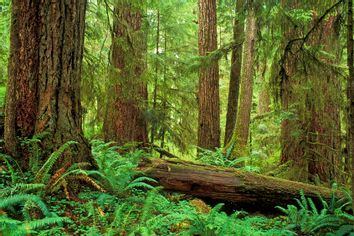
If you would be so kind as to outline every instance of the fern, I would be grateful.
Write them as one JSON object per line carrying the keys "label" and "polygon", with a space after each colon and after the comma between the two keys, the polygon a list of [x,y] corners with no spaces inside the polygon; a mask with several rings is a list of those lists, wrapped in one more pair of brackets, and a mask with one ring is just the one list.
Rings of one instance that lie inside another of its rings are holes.
{"label": "fern", "polygon": [[[125,189],[126,190],[137,188],[153,189],[154,188],[152,185],[145,183],[148,182],[154,183],[158,183],[157,181],[153,179],[148,177],[143,176],[135,179],[128,184]],[[145,180],[146,182],[144,182]]]}
{"label": "fern", "polygon": [[18,221],[8,221],[6,220],[2,221],[1,216],[0,218],[0,225],[4,221],[4,225],[8,225],[3,230],[6,234],[7,235],[12,236],[23,235],[27,235],[32,234],[38,232],[35,230],[42,228],[50,226],[56,224],[61,224],[67,222],[67,223],[71,222],[71,220],[67,218],[63,217],[47,217],[42,219],[38,219],[31,221],[20,222]]}
{"label": "fern", "polygon": [[[40,197],[30,194],[17,194],[12,196],[4,197],[0,198],[0,209],[6,210],[11,208],[15,205],[23,204],[22,213],[25,221],[21,221],[10,218],[5,215],[0,215],[0,234],[1,232],[5,235],[27,235],[36,232],[35,229],[46,227],[50,225],[56,224],[60,224],[64,222],[69,222],[68,218],[59,217],[49,211],[47,207]],[[31,219],[30,213],[30,209],[34,207],[38,207],[41,211],[46,218],[40,219]]]}
{"label": "fern", "polygon": [[0,198],[3,197],[11,195],[19,194],[23,194],[31,192],[36,192],[43,189],[46,186],[42,184],[33,184],[19,183],[12,186],[9,186],[1,190],[0,191]]}
{"label": "fern", "polygon": [[26,202],[29,201],[31,201],[37,205],[41,210],[44,215],[48,216],[51,214],[50,213],[44,202],[41,199],[41,198],[35,195],[29,194],[23,194],[21,195],[15,195],[3,198],[0,199],[0,209],[5,209],[13,205]]}
{"label": "fern", "polygon": [[39,144],[43,138],[44,138],[50,134],[49,132],[44,132],[42,133],[34,135],[32,138],[26,138],[21,141],[21,145],[25,147],[22,148],[26,148],[30,152],[29,161],[29,166],[32,173],[37,173],[39,169],[40,164],[41,150]]}
{"label": "fern", "polygon": [[67,182],[67,180],[75,180],[75,179],[79,180],[79,179],[84,181],[90,184],[97,189],[104,192],[105,190],[97,183],[93,179],[89,177],[89,173],[96,173],[96,171],[85,171],[87,170],[69,168],[68,170],[49,186],[50,187],[50,191],[53,192],[57,191],[64,181]]}
{"label": "fern", "polygon": [[[245,162],[251,158],[249,157],[240,157],[236,159],[232,160],[231,158],[232,152],[234,148],[234,144],[232,144],[225,152],[222,148],[218,148],[213,151],[206,149],[200,148],[198,147],[199,151],[200,149],[200,154],[198,155],[197,160],[202,163],[207,164],[219,166],[230,167],[238,167],[240,164]],[[257,168],[253,167],[251,168],[255,169]]]}
{"label": "fern", "polygon": [[67,149],[72,145],[77,144],[77,142],[73,141],[69,141],[64,144],[57,150],[52,153],[48,159],[40,169],[35,177],[35,182],[40,183],[44,183],[48,180],[47,175],[48,177],[49,172],[55,163],[62,155],[65,151]]}
{"label": "fern", "polygon": [[104,188],[108,190],[112,193],[121,195],[129,190],[132,190],[136,188],[143,188],[152,189],[153,187],[145,182],[157,182],[152,179],[145,177],[141,177],[134,179],[137,175],[143,174],[135,170],[138,162],[145,153],[141,150],[137,150],[126,153],[122,155],[117,151],[120,147],[112,146],[113,142],[105,143],[101,141],[95,140],[92,143],[92,154],[95,159],[98,166],[98,172],[94,172],[92,171],[88,172],[90,176],[94,177],[97,181],[99,181]]}
{"label": "fern", "polygon": [[296,199],[299,206],[299,208],[293,205],[288,205],[286,209],[278,206],[275,208],[277,208],[287,215],[288,220],[288,224],[287,228],[295,231],[299,231],[304,234],[309,235],[314,234],[320,232],[324,230],[329,231],[332,229],[339,229],[341,225],[345,222],[354,222],[354,217],[342,211],[342,208],[347,205],[347,202],[343,202],[343,199],[336,201],[336,193],[332,190],[331,198],[328,204],[320,195],[319,198],[322,204],[323,208],[319,211],[314,203],[311,198],[306,198],[302,190],[300,193],[300,199]]}
{"label": "fern", "polygon": [[[1,153],[0,154],[0,160],[2,160],[6,165],[6,166],[10,173],[11,177],[11,183],[14,184],[17,182],[17,173],[21,173],[23,176],[21,169],[18,164],[11,156]],[[15,169],[11,163],[12,161],[16,167],[17,167],[15,172]],[[16,172],[17,171],[19,172]]]}

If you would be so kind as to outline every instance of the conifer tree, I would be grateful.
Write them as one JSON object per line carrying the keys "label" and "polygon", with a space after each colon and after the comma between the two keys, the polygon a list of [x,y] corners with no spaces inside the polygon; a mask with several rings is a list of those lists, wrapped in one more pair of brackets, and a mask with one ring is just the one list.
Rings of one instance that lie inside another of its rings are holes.
{"label": "conifer tree", "polygon": [[4,138],[7,151],[12,155],[16,157],[23,167],[28,167],[25,152],[20,149],[19,139],[30,138],[36,135],[42,134],[43,138],[42,144],[48,154],[69,140],[74,140],[78,142],[67,157],[69,161],[88,161],[90,156],[89,145],[83,136],[82,127],[82,110],[80,102],[80,81],[83,50],[86,0],[32,1],[12,0],[11,40],[8,70],[9,76],[7,85],[5,131]]}
{"label": "conifer tree", "polygon": [[[220,112],[219,89],[219,70],[217,61],[211,61],[209,65],[205,65],[200,69],[199,76],[198,101],[199,112],[198,125],[198,146],[202,148],[213,149],[220,146]],[[199,54],[201,56],[206,56],[217,49],[217,28],[216,5],[216,0],[198,0],[199,12],[199,32],[198,36]]]}
{"label": "conifer tree", "polygon": [[142,11],[140,6],[131,2],[124,2],[115,6],[114,15],[111,62],[113,67],[111,86],[108,91],[110,95],[108,100],[104,122],[104,136],[107,141],[111,140],[115,141],[120,145],[130,142],[138,142],[147,143],[147,131],[146,122],[143,115],[147,98],[147,86],[142,77],[146,66],[144,56],[146,52],[146,38],[145,34],[142,30]]}

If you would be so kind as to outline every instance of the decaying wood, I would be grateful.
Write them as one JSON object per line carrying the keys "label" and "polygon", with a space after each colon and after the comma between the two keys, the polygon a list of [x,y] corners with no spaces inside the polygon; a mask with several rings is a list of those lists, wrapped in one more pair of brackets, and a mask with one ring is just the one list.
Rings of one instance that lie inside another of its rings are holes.
{"label": "decaying wood", "polygon": [[315,203],[318,199],[317,192],[325,199],[330,199],[331,194],[331,190],[327,188],[263,175],[239,170],[232,168],[217,167],[185,162],[178,160],[146,159],[139,164],[139,169],[143,171],[146,175],[155,179],[167,190],[175,191],[185,193],[199,197],[205,197],[211,199],[225,201],[248,206],[254,206],[261,209],[269,208],[273,208],[278,205],[285,205],[295,202],[294,198],[299,198],[300,190],[303,190],[305,195],[314,199]]}

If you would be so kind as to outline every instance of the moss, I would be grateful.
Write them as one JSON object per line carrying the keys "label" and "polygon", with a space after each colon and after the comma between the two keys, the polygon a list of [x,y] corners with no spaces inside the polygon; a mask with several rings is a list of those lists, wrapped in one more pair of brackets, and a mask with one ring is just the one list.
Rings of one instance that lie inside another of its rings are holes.
{"label": "moss", "polygon": [[0,107],[4,107],[5,98],[6,92],[6,87],[4,86],[2,87],[0,87]]}

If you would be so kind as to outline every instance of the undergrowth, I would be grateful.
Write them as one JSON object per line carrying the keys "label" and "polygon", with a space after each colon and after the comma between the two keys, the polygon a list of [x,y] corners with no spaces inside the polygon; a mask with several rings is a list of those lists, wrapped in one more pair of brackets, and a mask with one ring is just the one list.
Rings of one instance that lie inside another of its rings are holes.
{"label": "undergrowth", "polygon": [[[0,202],[0,234],[5,235],[108,235],[204,235],[208,236],[225,235],[331,235],[348,235],[354,232],[353,225],[353,216],[347,213],[351,204],[351,197],[349,193],[344,191],[341,198],[337,199],[334,188],[331,200],[326,201],[320,197],[320,204],[316,204],[312,199],[306,197],[301,193],[296,205],[289,205],[285,207],[277,207],[279,214],[285,214],[274,218],[268,218],[264,216],[253,216],[243,211],[235,211],[231,214],[227,214],[222,210],[226,207],[222,204],[211,207],[199,199],[192,199],[180,194],[166,194],[156,186],[156,181],[143,175],[136,168],[141,158],[149,158],[149,154],[141,150],[122,150],[110,143],[94,140],[92,144],[92,154],[96,161],[98,168],[94,170],[88,163],[78,163],[71,165],[61,164],[55,172],[52,167],[58,166],[66,150],[75,142],[68,142],[50,155],[44,163],[40,162],[40,151],[34,148],[35,152],[31,162],[36,165],[27,173],[18,172],[18,166],[11,157],[1,154],[0,173],[4,178],[1,179]],[[219,157],[218,161],[227,159],[228,152],[224,153],[220,150],[213,153],[208,153],[200,158]],[[76,181],[84,185],[79,193],[71,192],[71,184]],[[218,163],[224,166],[233,166],[238,163],[232,161]],[[36,141],[28,142],[37,145]],[[36,169],[36,173],[30,172]]]}

